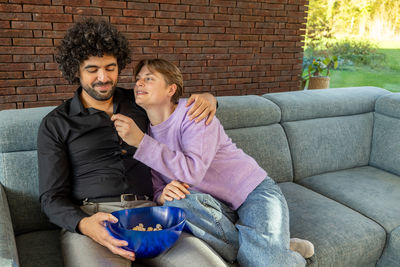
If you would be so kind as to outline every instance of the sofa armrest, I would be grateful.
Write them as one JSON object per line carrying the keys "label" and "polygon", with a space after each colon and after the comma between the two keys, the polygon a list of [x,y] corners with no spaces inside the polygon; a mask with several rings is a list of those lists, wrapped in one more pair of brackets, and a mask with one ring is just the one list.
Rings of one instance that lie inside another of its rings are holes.
{"label": "sofa armrest", "polygon": [[7,198],[4,190],[3,185],[0,184],[0,266],[9,267],[19,266],[17,249],[15,237],[12,224]]}

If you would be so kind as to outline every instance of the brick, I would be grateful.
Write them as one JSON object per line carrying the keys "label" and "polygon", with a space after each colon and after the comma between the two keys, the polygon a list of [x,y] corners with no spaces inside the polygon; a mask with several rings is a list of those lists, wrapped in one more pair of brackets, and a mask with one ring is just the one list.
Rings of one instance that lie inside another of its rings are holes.
{"label": "brick", "polygon": [[68,82],[63,78],[39,78],[41,79],[37,79],[37,85],[41,86],[46,85],[52,85],[67,84]]}
{"label": "brick", "polygon": [[235,2],[227,0],[210,0],[210,5],[213,6],[217,6],[230,7],[234,7],[232,6],[236,7],[236,0]]}
{"label": "brick", "polygon": [[0,62],[4,62],[2,63],[8,62],[12,62],[12,55],[1,55],[0,53]]}
{"label": "brick", "polygon": [[194,5],[190,6],[190,12],[193,13],[205,13],[207,14],[218,13],[218,7],[206,6],[192,6]]}
{"label": "brick", "polygon": [[240,17],[241,17],[240,15],[236,15],[228,14],[227,15],[221,14],[215,14],[215,20],[219,20],[234,21],[239,21]]}
{"label": "brick", "polygon": [[186,47],[188,43],[187,41],[174,41],[164,40],[160,40],[159,42],[159,46],[163,47],[163,46],[180,47]]}
{"label": "brick", "polygon": [[233,85],[225,85],[211,86],[211,90],[216,90],[217,92],[220,91],[231,90],[235,88],[235,85],[231,84]]}
{"label": "brick", "polygon": [[159,10],[159,1],[156,3],[142,3],[132,2],[128,2],[128,9],[145,10]]}
{"label": "brick", "polygon": [[245,35],[237,34],[239,35],[234,35],[234,40],[250,41],[254,41],[259,40],[259,37],[261,36],[254,34],[249,35]]}
{"label": "brick", "polygon": [[129,40],[129,44],[130,46],[139,47],[153,47],[158,46],[158,40]]}
{"label": "brick", "polygon": [[127,31],[130,32],[158,32],[158,26],[140,25],[127,25]]}
{"label": "brick", "polygon": [[[73,24],[74,23],[53,23],[53,30],[56,31],[65,31],[69,29]],[[81,19],[75,19],[76,16],[74,14],[74,21],[78,21]]]}
{"label": "brick", "polygon": [[1,20],[8,20],[12,21],[13,20],[17,21],[21,20],[24,21],[31,21],[32,19],[32,14],[28,13],[1,13],[0,18],[1,16]]}
{"label": "brick", "polygon": [[171,47],[146,47],[144,48],[143,49],[144,53],[150,53],[155,54],[164,53],[173,53],[174,49]]}
{"label": "brick", "polygon": [[210,60],[211,60],[215,58],[214,55],[205,54],[201,53],[202,54],[188,54],[187,56],[187,60],[190,61],[208,61],[204,63],[206,63]]}
{"label": "brick", "polygon": [[56,85],[56,92],[59,93],[63,93],[70,92],[68,93],[75,92],[77,90],[78,86],[76,85]]}
{"label": "brick", "polygon": [[181,19],[185,18],[185,13],[181,12],[162,11],[156,11],[156,17],[159,18],[170,18],[174,19],[181,18]]}
{"label": "brick", "polygon": [[0,45],[3,46],[10,46],[12,42],[11,43],[11,38],[0,38]]}
{"label": "brick", "polygon": [[186,60],[186,55],[184,54],[177,54],[171,53],[173,54],[158,54],[158,58],[161,58],[172,62],[176,61],[176,62],[184,60]]}
{"label": "brick", "polygon": [[[56,48],[54,47],[35,47],[35,54],[49,54],[54,55],[56,52]],[[34,53],[30,53],[28,54],[32,54]]]}
{"label": "brick", "polygon": [[123,16],[143,17],[155,17],[155,11],[151,10],[134,10],[126,9],[124,10],[123,11]]}
{"label": "brick", "polygon": [[29,108],[42,107],[53,106],[57,106],[63,103],[63,101],[39,101],[35,102],[25,102],[24,104],[24,108]]}
{"label": "brick", "polygon": [[52,27],[51,23],[41,22],[28,22],[12,21],[11,23],[11,27],[17,29],[41,29],[46,30],[52,29]]}
{"label": "brick", "polygon": [[229,34],[251,34],[251,29],[249,28],[226,28],[226,33]]}
{"label": "brick", "polygon": [[13,58],[13,62],[46,62],[53,61],[53,56],[51,55],[14,55]]}
{"label": "brick", "polygon": [[37,96],[35,95],[9,95],[7,96],[0,96],[0,103],[20,102],[29,101],[35,101],[37,100]]}
{"label": "brick", "polygon": [[262,22],[264,21],[264,17],[260,16],[250,16],[242,15],[240,19],[242,21],[258,22]]}
{"label": "brick", "polygon": [[[89,7],[80,7],[66,6],[65,9],[65,13],[77,14],[90,15],[102,15],[102,10],[101,8]],[[58,13],[62,13],[64,12],[60,12]]]}
{"label": "brick", "polygon": [[196,19],[213,20],[214,18],[214,14],[197,13],[186,13],[186,19]]}
{"label": "brick", "polygon": [[125,33],[124,35],[129,39],[139,40],[142,39],[148,39],[146,40],[150,39],[150,33]]}
{"label": "brick", "polygon": [[182,5],[183,4],[196,5],[203,5],[208,6],[209,4],[209,0],[181,0]]}
{"label": "brick", "polygon": [[72,93],[52,93],[42,94],[38,94],[38,100],[40,101],[57,100],[63,100],[68,99],[73,97],[74,93],[70,92]]}
{"label": "brick", "polygon": [[[123,11],[121,9],[109,8],[101,8],[102,14],[104,16],[123,16]],[[117,27],[120,25],[113,25]]]}
{"label": "brick", "polygon": [[282,4],[276,4],[262,3],[262,9],[273,10],[284,10],[284,5]]}
{"label": "brick", "polygon": [[189,40],[188,42],[188,46],[191,47],[209,47],[214,46],[214,41],[210,40],[206,41],[195,41]]}
{"label": "brick", "polygon": [[10,3],[17,3],[32,4],[36,4],[51,5],[51,0],[9,0]]}
{"label": "brick", "polygon": [[260,9],[261,7],[261,3],[251,2],[238,1],[237,4],[238,9]]}
{"label": "brick", "polygon": [[59,31],[49,31],[45,30],[44,32],[43,30],[43,38],[56,38],[60,39],[64,38],[65,34],[65,32]]}
{"label": "brick", "polygon": [[186,33],[182,33],[181,35],[181,39],[184,40],[207,40],[209,39],[209,35],[207,34],[198,34]]}
{"label": "brick", "polygon": [[23,12],[40,13],[50,13],[54,14],[57,13],[62,14],[64,11],[62,6],[53,6],[35,5],[23,5]]}
{"label": "brick", "polygon": [[32,63],[0,63],[0,71],[19,71],[30,70],[34,70],[34,64]]}
{"label": "brick", "polygon": [[[0,88],[0,95],[8,95],[15,94],[15,88],[13,87],[2,87],[4,88]],[[0,78],[2,78],[1,75]]]}
{"label": "brick", "polygon": [[110,20],[111,23],[114,24],[143,24],[143,18],[139,18],[125,17],[111,17]]}
{"label": "brick", "polygon": [[114,1],[100,0],[92,0],[92,6],[104,7],[111,8],[119,8],[124,9],[127,7],[126,2],[126,1]]}
{"label": "brick", "polygon": [[151,39],[168,40],[175,40],[180,39],[180,34],[170,33],[151,33]]}
{"label": "brick", "polygon": [[174,48],[174,53],[183,54],[197,54],[201,53],[202,48],[198,47],[187,47],[183,48]]}
{"label": "brick", "polygon": [[33,34],[31,30],[26,30],[4,29],[0,29],[0,37],[33,37]]}
{"label": "brick", "polygon": [[169,19],[151,18],[144,18],[144,24],[147,25],[156,25],[160,26],[165,25],[174,25],[174,19]]}
{"label": "brick", "polygon": [[47,70],[45,71],[25,71],[24,73],[24,77],[27,78],[45,78],[58,77],[62,77],[62,75],[60,71],[51,71]]}
{"label": "brick", "polygon": [[169,4],[160,4],[160,10],[162,11],[166,11],[183,12],[188,12],[190,8],[190,6],[188,5]]}
{"label": "brick", "polygon": [[215,46],[218,47],[222,46],[225,47],[236,47],[240,45],[240,42],[238,41],[215,41]]}
{"label": "brick", "polygon": [[16,109],[16,103],[7,103],[3,104],[0,104],[0,110],[15,109]]}
{"label": "brick", "polygon": [[225,28],[223,27],[203,27],[199,28],[199,33],[225,33]]}
{"label": "brick", "polygon": [[19,46],[52,46],[53,44],[52,39],[36,38],[13,38],[13,44]]}
{"label": "brick", "polygon": [[175,32],[182,33],[195,33],[199,32],[199,31],[198,27],[193,27],[177,26],[171,26],[169,31],[172,33],[177,33]]}
{"label": "brick", "polygon": [[22,12],[22,6],[17,4],[0,4],[0,12]]}
{"label": "brick", "polygon": [[203,20],[194,20],[180,19],[176,19],[175,21],[175,25],[182,26],[193,26],[191,27],[199,26],[203,26],[204,24]]}
{"label": "brick", "polygon": [[204,26],[209,27],[229,27],[231,26],[231,22],[229,21],[217,21],[211,20],[208,20],[204,21]]}
{"label": "brick", "polygon": [[17,87],[17,94],[30,94],[47,93],[51,93],[55,91],[55,90],[54,86],[32,86],[28,87],[22,86],[21,87]]}

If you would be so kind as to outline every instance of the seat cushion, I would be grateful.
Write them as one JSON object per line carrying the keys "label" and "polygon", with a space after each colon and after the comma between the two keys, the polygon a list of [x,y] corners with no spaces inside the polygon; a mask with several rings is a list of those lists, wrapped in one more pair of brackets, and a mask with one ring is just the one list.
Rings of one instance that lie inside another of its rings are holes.
{"label": "seat cushion", "polygon": [[59,230],[49,230],[47,231],[39,231],[18,235],[16,238],[17,247],[19,256],[20,266],[22,267],[26,266],[35,267],[56,267],[63,266],[62,256],[60,242],[59,238],[60,232]]}
{"label": "seat cushion", "polygon": [[386,235],[384,229],[373,221],[367,218],[355,211],[302,186],[294,183],[289,182],[279,184],[287,200],[290,214],[290,227],[291,237],[303,238],[311,241],[315,247],[315,255],[310,258],[311,266],[333,266],[337,267],[358,266],[374,266],[378,260],[384,247]]}
{"label": "seat cushion", "polygon": [[380,267],[395,266],[399,266],[400,260],[400,227],[398,227],[390,233],[386,247],[384,252],[380,260],[379,261],[377,266]]}
{"label": "seat cushion", "polygon": [[400,177],[382,170],[369,166],[362,167],[317,175],[303,179],[299,183],[310,189],[341,203],[357,211],[380,224],[389,233],[400,224]]}

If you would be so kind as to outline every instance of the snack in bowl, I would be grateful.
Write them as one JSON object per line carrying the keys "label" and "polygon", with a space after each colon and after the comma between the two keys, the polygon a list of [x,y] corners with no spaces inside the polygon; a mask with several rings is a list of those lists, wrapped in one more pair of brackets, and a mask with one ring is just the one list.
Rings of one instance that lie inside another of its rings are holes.
{"label": "snack in bowl", "polygon": [[[124,240],[128,242],[128,246],[122,248],[135,252],[136,258],[147,258],[156,256],[168,249],[177,241],[186,222],[185,212],[181,208],[160,206],[156,207],[150,207],[129,209],[112,212],[111,214],[117,218],[118,222],[114,224],[106,221],[106,228],[113,237]],[[140,225],[144,228],[144,226],[156,228],[158,223],[162,229],[155,231],[145,231],[149,228],[144,229],[144,231],[131,229]]]}

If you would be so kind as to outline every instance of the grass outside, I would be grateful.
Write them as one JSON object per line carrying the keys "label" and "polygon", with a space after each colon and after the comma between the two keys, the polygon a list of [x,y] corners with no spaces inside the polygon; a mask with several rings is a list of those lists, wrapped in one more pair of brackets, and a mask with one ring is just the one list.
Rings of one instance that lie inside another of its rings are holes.
{"label": "grass outside", "polygon": [[362,86],[374,86],[384,88],[393,92],[400,92],[400,42],[387,41],[385,42],[380,42],[378,52],[386,54],[386,59],[383,67],[378,67],[374,68],[365,66],[344,67],[346,68],[331,71],[330,88]]}

